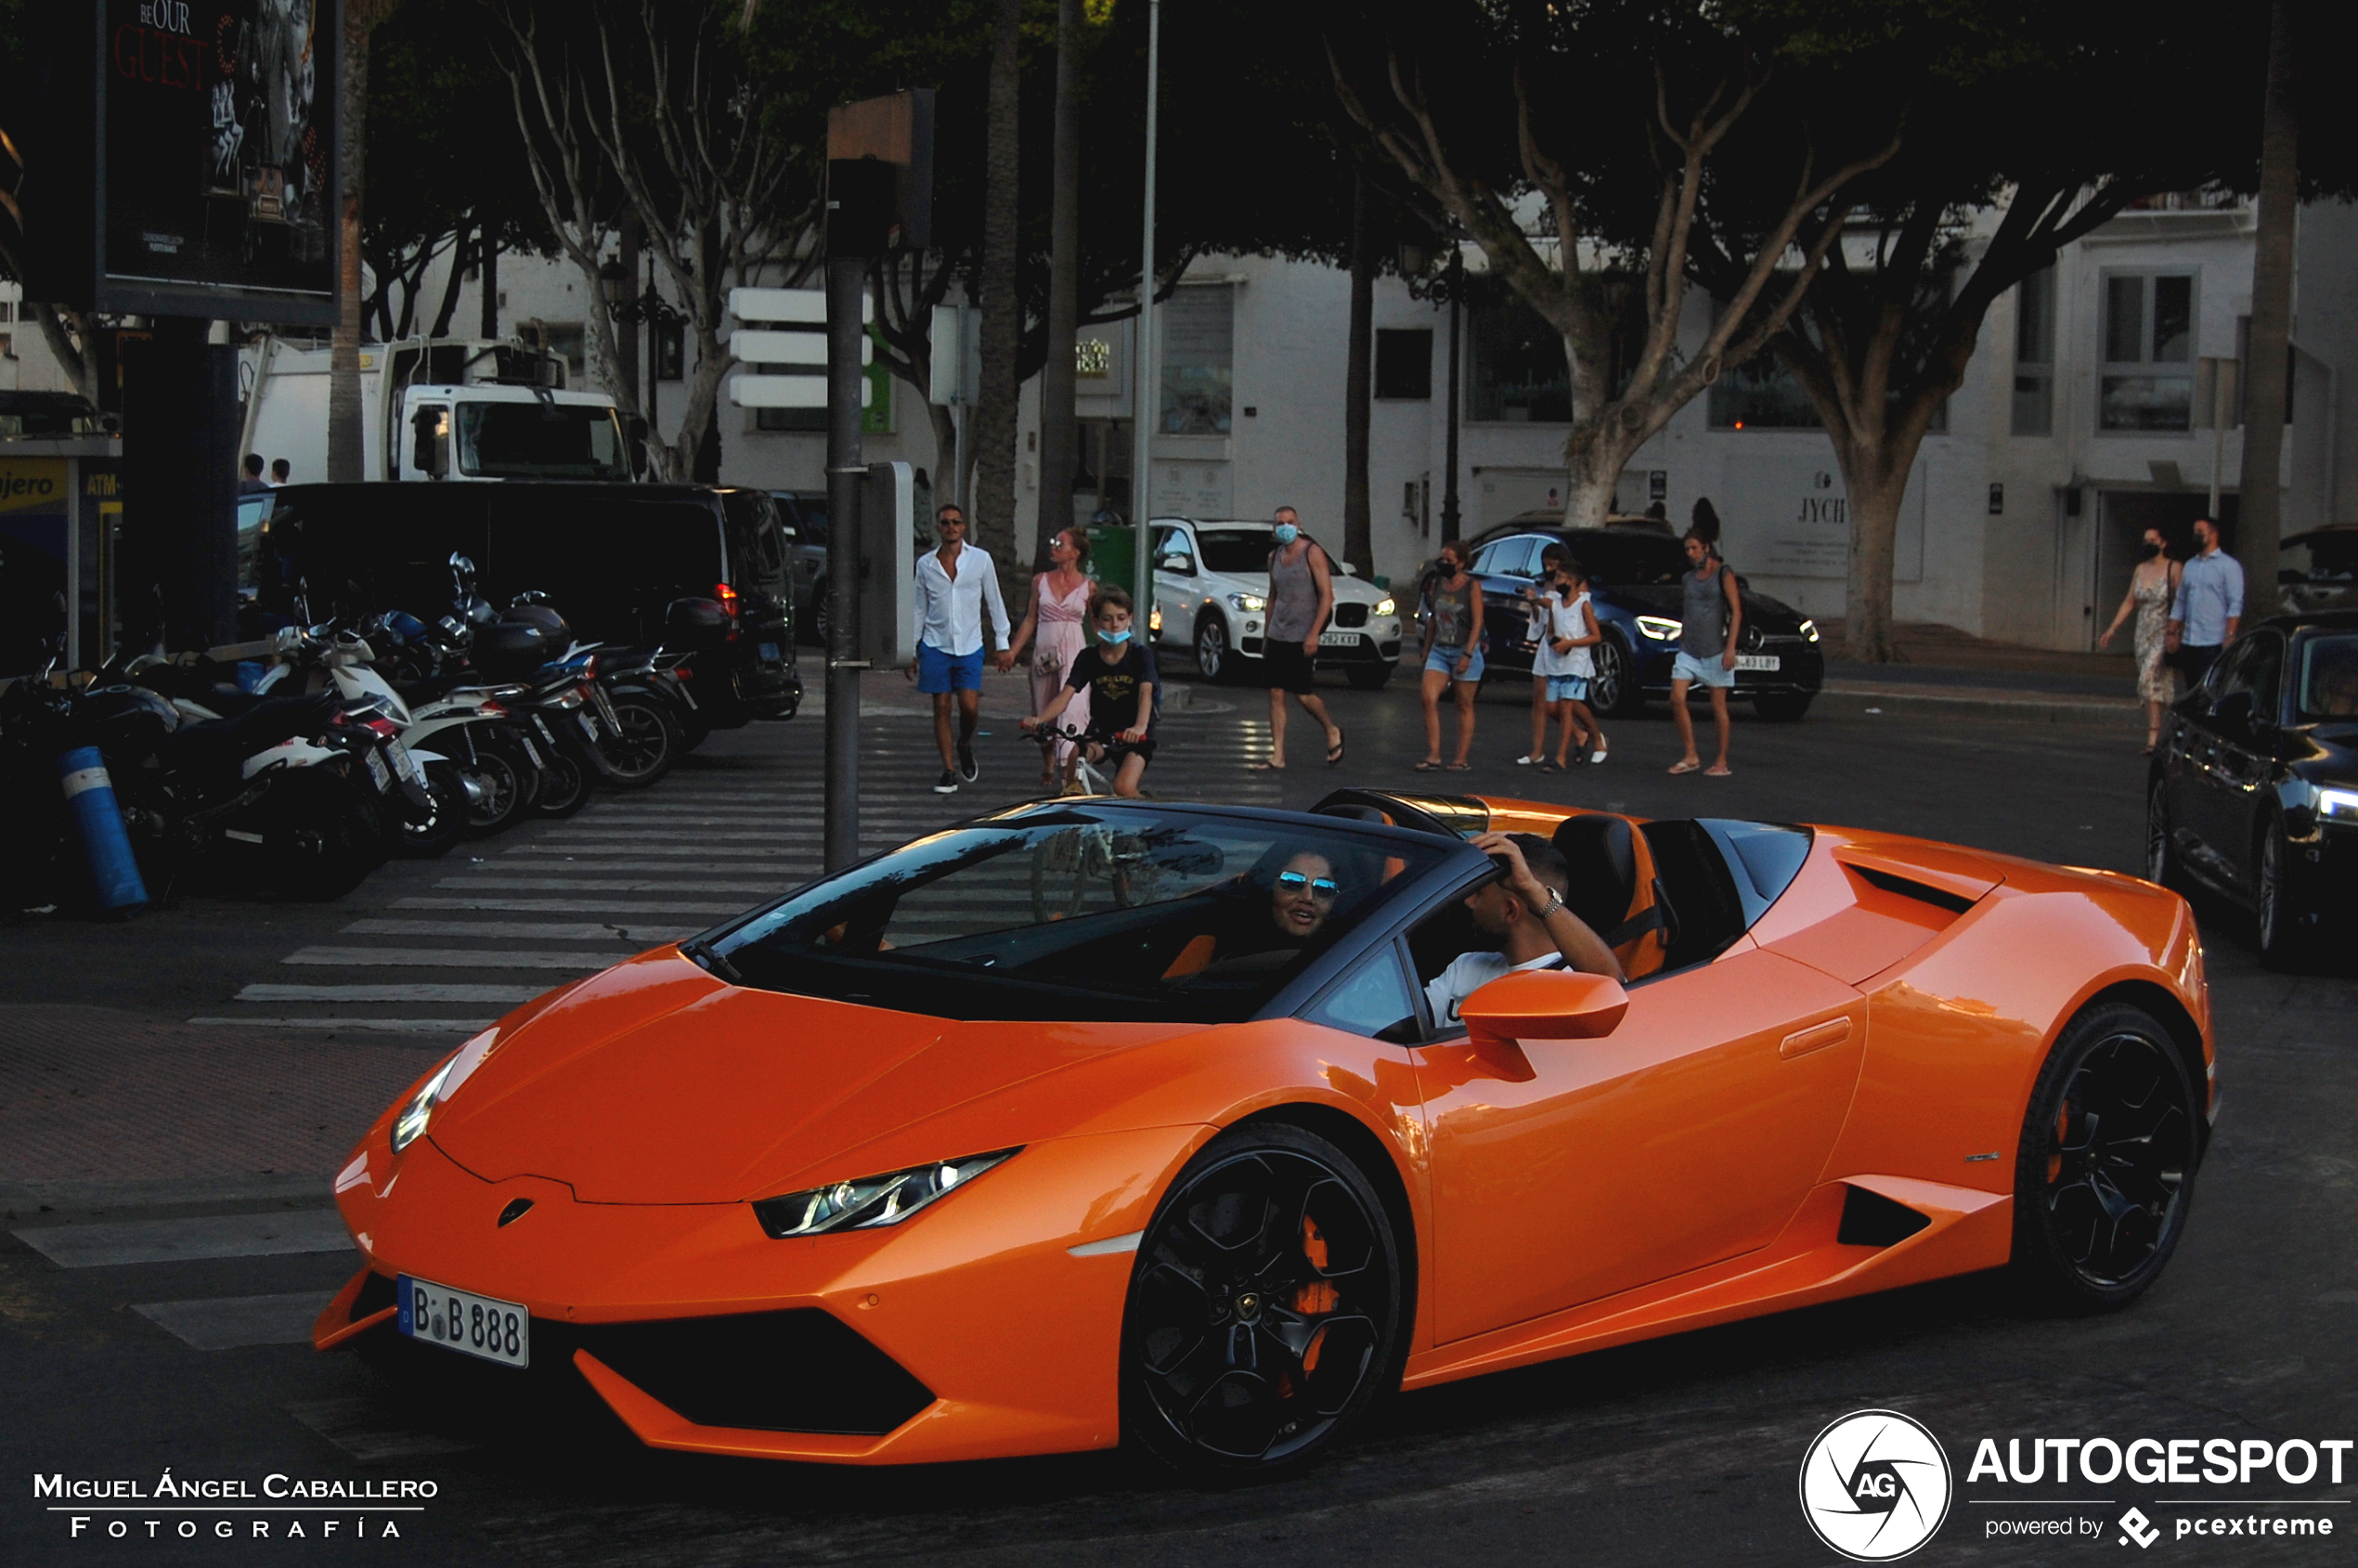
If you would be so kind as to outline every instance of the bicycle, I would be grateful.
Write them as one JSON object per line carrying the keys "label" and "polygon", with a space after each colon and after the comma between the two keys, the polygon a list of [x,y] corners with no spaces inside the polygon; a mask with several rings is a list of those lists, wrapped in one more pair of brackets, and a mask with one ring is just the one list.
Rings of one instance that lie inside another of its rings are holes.
{"label": "bicycle", "polygon": [[[1114,793],[1110,774],[1092,761],[1089,753],[1093,745],[1102,748],[1103,759],[1117,774],[1122,759],[1138,748],[1129,743],[1060,723],[1041,726],[1033,732],[1048,745],[1057,738],[1074,743],[1074,785],[1059,793],[1079,796],[1110,796]],[[1139,798],[1152,799],[1156,797],[1141,785]]]}

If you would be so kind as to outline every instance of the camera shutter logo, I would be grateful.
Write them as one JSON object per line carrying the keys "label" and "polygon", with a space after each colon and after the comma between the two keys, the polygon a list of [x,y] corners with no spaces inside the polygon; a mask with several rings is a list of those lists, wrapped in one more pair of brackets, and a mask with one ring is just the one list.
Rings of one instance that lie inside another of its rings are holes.
{"label": "camera shutter logo", "polygon": [[1800,1469],[1799,1490],[1803,1513],[1811,1529],[1829,1549],[1852,1561],[1880,1562],[1904,1558],[1933,1537],[1944,1521],[1952,1500],[1953,1476],[1944,1450],[1927,1428],[1897,1411],[1872,1409],[1853,1413],[1830,1423],[1810,1444]]}

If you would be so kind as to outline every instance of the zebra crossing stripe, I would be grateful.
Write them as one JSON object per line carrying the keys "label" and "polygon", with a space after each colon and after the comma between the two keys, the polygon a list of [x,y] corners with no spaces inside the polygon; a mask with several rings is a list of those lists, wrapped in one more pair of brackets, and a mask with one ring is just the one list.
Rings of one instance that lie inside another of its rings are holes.
{"label": "zebra crossing stripe", "polygon": [[242,1003],[486,1004],[514,1005],[543,994],[550,986],[414,982],[407,983],[306,984],[256,981],[241,988],[234,1000]]}
{"label": "zebra crossing stripe", "polygon": [[380,966],[512,969],[554,969],[586,973],[609,966],[604,956],[579,952],[486,948],[421,949],[369,947],[352,948],[311,946],[297,950],[280,961],[292,965],[373,967]]}

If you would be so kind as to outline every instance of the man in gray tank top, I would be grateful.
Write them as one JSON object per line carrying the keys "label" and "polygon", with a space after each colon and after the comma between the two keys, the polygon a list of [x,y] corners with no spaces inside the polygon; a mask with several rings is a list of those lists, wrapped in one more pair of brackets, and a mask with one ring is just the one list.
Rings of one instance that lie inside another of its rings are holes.
{"label": "man in gray tank top", "polygon": [[1285,748],[1289,693],[1323,728],[1328,765],[1341,761],[1345,739],[1315,690],[1315,669],[1319,639],[1335,604],[1330,564],[1324,551],[1301,532],[1297,511],[1289,506],[1276,511],[1263,656],[1263,677],[1269,692],[1272,752],[1266,762],[1253,765],[1255,771],[1282,771],[1286,765]]}

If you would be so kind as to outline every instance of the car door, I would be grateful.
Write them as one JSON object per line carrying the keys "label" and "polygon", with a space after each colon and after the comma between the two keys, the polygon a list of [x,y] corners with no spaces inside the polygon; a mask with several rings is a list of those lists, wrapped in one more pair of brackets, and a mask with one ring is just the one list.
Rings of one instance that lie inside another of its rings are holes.
{"label": "car door", "polygon": [[2273,771],[2285,644],[2279,633],[2261,629],[2240,638],[2210,716],[2211,765],[2207,777],[2206,836],[2237,887],[2249,889],[2257,887],[2256,844]]}
{"label": "car door", "polygon": [[1161,640],[1185,645],[1190,640],[1198,610],[1205,599],[1204,580],[1194,538],[1183,525],[1158,525],[1153,538],[1155,603],[1162,611]]}
{"label": "car door", "polygon": [[[1428,1272],[1439,1340],[1462,1339],[1600,1299],[1762,1248],[1777,1236],[1818,1181],[1842,1126],[1862,1060],[1868,1017],[1861,994],[1819,972],[1745,941],[1717,960],[1631,985],[1626,1017],[1606,1039],[1479,1045],[1464,1036],[1431,1040],[1413,1052],[1430,1131],[1433,1225]],[[1413,942],[1422,980],[1432,953]]]}

